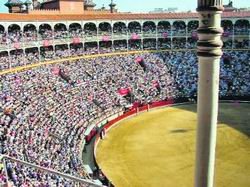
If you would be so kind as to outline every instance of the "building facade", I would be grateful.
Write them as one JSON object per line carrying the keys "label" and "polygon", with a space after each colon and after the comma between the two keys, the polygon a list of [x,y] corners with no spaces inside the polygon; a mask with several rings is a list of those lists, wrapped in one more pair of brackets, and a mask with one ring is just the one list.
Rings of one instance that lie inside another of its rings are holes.
{"label": "building facade", "polygon": [[[14,45],[18,43],[20,49],[30,48],[34,47],[39,48],[44,47],[44,41],[48,42],[51,46],[62,45],[69,45],[75,43],[79,43],[83,44],[94,42],[98,48],[101,42],[109,43],[113,46],[118,41],[124,41],[127,45],[127,50],[129,50],[131,42],[140,42],[140,49],[144,49],[148,39],[149,40],[155,41],[155,46],[151,46],[155,49],[167,48],[171,49],[175,48],[174,44],[175,40],[183,40],[186,44],[180,48],[189,48],[195,46],[188,46],[189,39],[196,40],[196,30],[199,24],[197,14],[193,13],[176,13],[174,14],[120,14],[112,15],[108,14],[98,15],[65,15],[61,16],[51,15],[40,15],[36,16],[28,15],[22,15],[2,14],[0,19],[0,33],[2,33],[2,41],[0,47],[0,51],[9,51],[17,49]],[[230,13],[225,13],[222,20],[222,26],[224,29],[224,33],[223,37],[224,41],[231,41],[232,45],[226,48],[235,48],[234,44],[235,40],[240,41],[245,40],[249,40],[249,32],[250,12],[232,12]],[[20,34],[19,40],[12,40],[10,39],[13,34]],[[163,47],[158,45],[159,41],[165,43],[170,44]],[[51,32],[51,36],[43,36],[45,31]],[[62,33],[61,36],[57,36],[57,32]],[[27,36],[27,32],[28,32],[32,37]]]}

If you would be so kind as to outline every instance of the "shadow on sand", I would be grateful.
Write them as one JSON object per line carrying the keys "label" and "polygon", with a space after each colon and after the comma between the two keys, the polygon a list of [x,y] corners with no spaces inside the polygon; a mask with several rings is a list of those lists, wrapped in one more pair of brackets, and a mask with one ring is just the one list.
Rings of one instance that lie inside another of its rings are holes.
{"label": "shadow on sand", "polygon": [[[225,124],[250,137],[250,102],[248,103],[242,103],[238,101],[234,101],[236,102],[224,102],[219,104],[218,124],[219,123]],[[186,110],[197,113],[197,105],[195,104],[191,104],[187,105],[175,106],[175,108],[178,108]],[[176,129],[171,131],[171,133],[184,133],[189,131],[193,129]],[[220,128],[220,126],[217,127]]]}

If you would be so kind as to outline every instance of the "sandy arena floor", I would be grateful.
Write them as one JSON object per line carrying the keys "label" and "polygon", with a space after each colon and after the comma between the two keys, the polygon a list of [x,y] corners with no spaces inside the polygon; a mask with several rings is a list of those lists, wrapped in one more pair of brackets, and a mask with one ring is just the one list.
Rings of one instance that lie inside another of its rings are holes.
{"label": "sandy arena floor", "polygon": [[[101,141],[97,150],[97,162],[109,179],[111,179],[114,185],[118,187],[124,187],[128,186],[133,187],[147,187],[151,186],[168,187],[192,187],[194,182],[193,178],[194,172],[195,139],[196,127],[196,105],[187,105],[183,106],[160,109],[144,113],[135,117],[123,121],[117,126],[110,130],[105,140]],[[250,104],[236,104],[220,104],[217,147],[216,158],[216,175],[215,179],[216,187],[250,187]]]}

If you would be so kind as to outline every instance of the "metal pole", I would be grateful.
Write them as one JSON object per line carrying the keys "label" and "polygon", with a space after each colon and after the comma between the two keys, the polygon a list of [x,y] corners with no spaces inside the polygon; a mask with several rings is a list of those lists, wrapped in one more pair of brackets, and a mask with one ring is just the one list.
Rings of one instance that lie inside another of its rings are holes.
{"label": "metal pole", "polygon": [[[89,180],[80,178],[75,176],[70,175],[65,173],[62,173],[58,171],[55,171],[55,170],[40,166],[34,164],[21,160],[5,155],[0,155],[0,156],[4,161],[4,165],[6,168],[6,159],[11,161],[14,162],[25,165],[25,166],[34,168],[38,170],[40,170],[47,173],[57,175],[72,181],[74,182],[78,182],[87,185],[92,185],[94,187],[101,187],[102,185],[95,184],[95,183]],[[7,173],[7,168],[6,171],[5,169],[6,173]]]}
{"label": "metal pole", "polygon": [[6,183],[9,184],[8,176],[9,178],[8,174],[7,169],[6,161],[2,156],[1,154],[1,159],[4,167],[4,171],[6,176]]}
{"label": "metal pole", "polygon": [[249,33],[248,32],[249,37],[248,48],[250,48],[250,30],[248,31]]}
{"label": "metal pole", "polygon": [[234,47],[235,45],[235,33],[234,22],[233,24],[233,28],[232,41],[232,49],[236,48]]}
{"label": "metal pole", "polygon": [[221,49],[223,44],[221,40],[221,36],[223,31],[220,25],[221,23],[221,14],[223,10],[222,0],[198,0],[198,6],[197,10],[199,13],[199,27],[197,31],[199,38],[197,45],[197,51],[199,67],[198,96],[198,128],[197,132],[196,155],[195,183],[195,187],[212,187],[214,184],[214,173],[215,157],[216,135],[218,108],[219,75],[219,70],[220,60],[222,53]]}

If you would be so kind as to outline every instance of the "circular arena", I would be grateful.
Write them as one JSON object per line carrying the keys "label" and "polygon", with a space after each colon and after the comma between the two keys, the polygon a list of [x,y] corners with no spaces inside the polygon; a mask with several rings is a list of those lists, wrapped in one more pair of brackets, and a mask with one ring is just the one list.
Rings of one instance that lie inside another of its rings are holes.
{"label": "circular arena", "polygon": [[[196,49],[198,38],[199,14],[192,12],[166,13],[121,13],[116,8],[116,4],[112,1],[109,8],[94,9],[95,3],[91,0],[31,0],[6,0],[5,6],[9,8],[9,13],[0,13],[0,186],[27,187],[81,187],[124,186],[193,186],[193,171],[196,115],[195,104],[197,100],[198,60]],[[221,25],[224,31],[219,31],[223,45],[223,55],[220,61],[219,99],[221,100],[218,133],[216,169],[216,187],[250,187],[249,132],[250,73],[250,10],[234,10],[222,12]],[[227,6],[232,10],[232,4]],[[187,105],[177,105],[183,102]]]}
{"label": "circular arena", "polygon": [[[115,186],[177,186],[182,187],[194,185],[194,167],[196,126],[197,122],[196,109],[196,104],[185,104],[158,109],[153,109],[122,120],[114,124],[107,134],[105,138],[98,143],[96,150],[96,157],[99,165]],[[224,187],[249,186],[250,182],[249,176],[250,174],[250,162],[249,158],[250,154],[250,130],[248,121],[250,120],[250,103],[231,102],[229,103],[220,103],[219,108],[217,149],[216,158],[216,170],[215,185],[219,187]]]}

